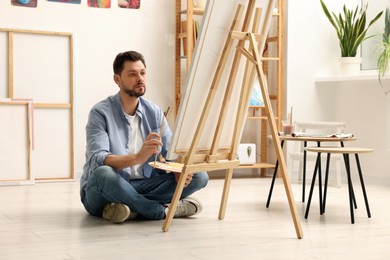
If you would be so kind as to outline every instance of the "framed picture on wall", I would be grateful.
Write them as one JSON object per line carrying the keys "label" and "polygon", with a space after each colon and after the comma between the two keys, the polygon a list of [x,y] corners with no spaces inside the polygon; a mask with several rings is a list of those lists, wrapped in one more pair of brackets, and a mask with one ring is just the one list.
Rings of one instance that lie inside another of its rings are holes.
{"label": "framed picture on wall", "polygon": [[88,0],[88,5],[89,7],[106,8],[110,8],[111,6],[111,0]]}
{"label": "framed picture on wall", "polygon": [[140,7],[140,1],[142,0],[118,0],[118,6],[122,8],[133,9],[139,9]]}
{"label": "framed picture on wall", "polygon": [[80,4],[81,2],[81,0],[48,0],[46,1],[53,2],[65,3]]}
{"label": "framed picture on wall", "polygon": [[37,7],[37,0],[11,0],[11,4],[15,6],[30,7]]}

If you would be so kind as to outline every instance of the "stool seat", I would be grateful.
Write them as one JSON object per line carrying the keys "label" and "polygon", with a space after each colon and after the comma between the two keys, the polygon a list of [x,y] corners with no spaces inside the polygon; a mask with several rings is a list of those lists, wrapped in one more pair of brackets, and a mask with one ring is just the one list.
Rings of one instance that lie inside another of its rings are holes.
{"label": "stool seat", "polygon": [[327,147],[324,146],[320,147],[308,147],[304,149],[307,151],[321,153],[335,153],[350,154],[367,153],[372,152],[375,150],[373,149],[368,148],[350,147]]}

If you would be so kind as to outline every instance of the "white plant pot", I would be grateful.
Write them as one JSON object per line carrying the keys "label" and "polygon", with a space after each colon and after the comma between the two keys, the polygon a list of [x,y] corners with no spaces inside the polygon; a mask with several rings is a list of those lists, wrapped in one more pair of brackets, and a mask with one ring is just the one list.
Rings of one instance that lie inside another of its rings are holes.
{"label": "white plant pot", "polygon": [[358,57],[341,57],[340,60],[340,74],[343,75],[355,75],[359,74],[361,70],[360,67],[360,66],[362,62],[362,58]]}

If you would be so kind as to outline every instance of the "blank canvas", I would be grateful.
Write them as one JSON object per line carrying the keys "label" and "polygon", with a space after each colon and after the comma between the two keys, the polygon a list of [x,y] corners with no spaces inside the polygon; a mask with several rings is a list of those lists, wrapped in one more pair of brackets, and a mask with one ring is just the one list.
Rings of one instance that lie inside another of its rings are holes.
{"label": "blank canvas", "polygon": [[[184,89],[184,93],[182,98],[175,125],[173,129],[173,134],[167,159],[175,159],[177,152],[189,150],[192,141],[204,107],[214,75],[216,71],[238,4],[247,5],[248,1],[238,0],[209,0],[205,12],[202,23],[200,34],[196,43],[192,61]],[[210,149],[212,144],[213,136],[216,126],[225,91],[225,87],[227,83],[233,57],[236,49],[232,48],[229,55],[225,71],[223,73],[220,83],[222,87],[218,90],[203,133],[197,148],[202,149]],[[245,59],[243,58],[240,63],[233,91],[231,103],[227,112],[227,116],[223,127],[220,144],[220,148],[231,146],[235,119],[240,96],[240,91],[244,68],[245,68]],[[256,7],[267,7],[268,1],[256,1]]]}
{"label": "blank canvas", "polygon": [[0,106],[0,120],[1,124],[0,147],[0,163],[2,170],[0,173],[0,182],[5,181],[21,181],[30,179],[29,168],[29,152],[30,148],[28,126],[28,108],[27,104],[10,104],[2,103]]}

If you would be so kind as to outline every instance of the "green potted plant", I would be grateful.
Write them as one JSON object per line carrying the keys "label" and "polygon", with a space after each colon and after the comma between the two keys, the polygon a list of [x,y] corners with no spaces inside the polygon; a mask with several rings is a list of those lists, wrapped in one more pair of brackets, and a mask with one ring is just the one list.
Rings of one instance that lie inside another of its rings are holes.
{"label": "green potted plant", "polygon": [[[339,44],[342,58],[351,57],[356,57],[358,49],[363,41],[373,36],[366,36],[368,29],[379,19],[383,12],[378,13],[374,19],[367,25],[367,10],[368,4],[365,5],[359,8],[359,6],[353,9],[347,9],[345,3],[343,7],[343,12],[337,15],[333,12],[331,13],[328,9],[323,0],[320,0],[322,8],[325,14],[329,21],[335,29],[339,40]],[[361,58],[359,58],[359,62],[358,66],[360,66]]]}
{"label": "green potted plant", "polygon": [[377,65],[378,67],[378,74],[379,80],[381,83],[381,79],[388,70],[389,70],[390,66],[390,15],[390,11],[389,7],[386,8],[385,19],[385,23],[384,32],[379,36],[381,36],[381,40],[377,46],[377,50],[376,51],[378,55]]}

